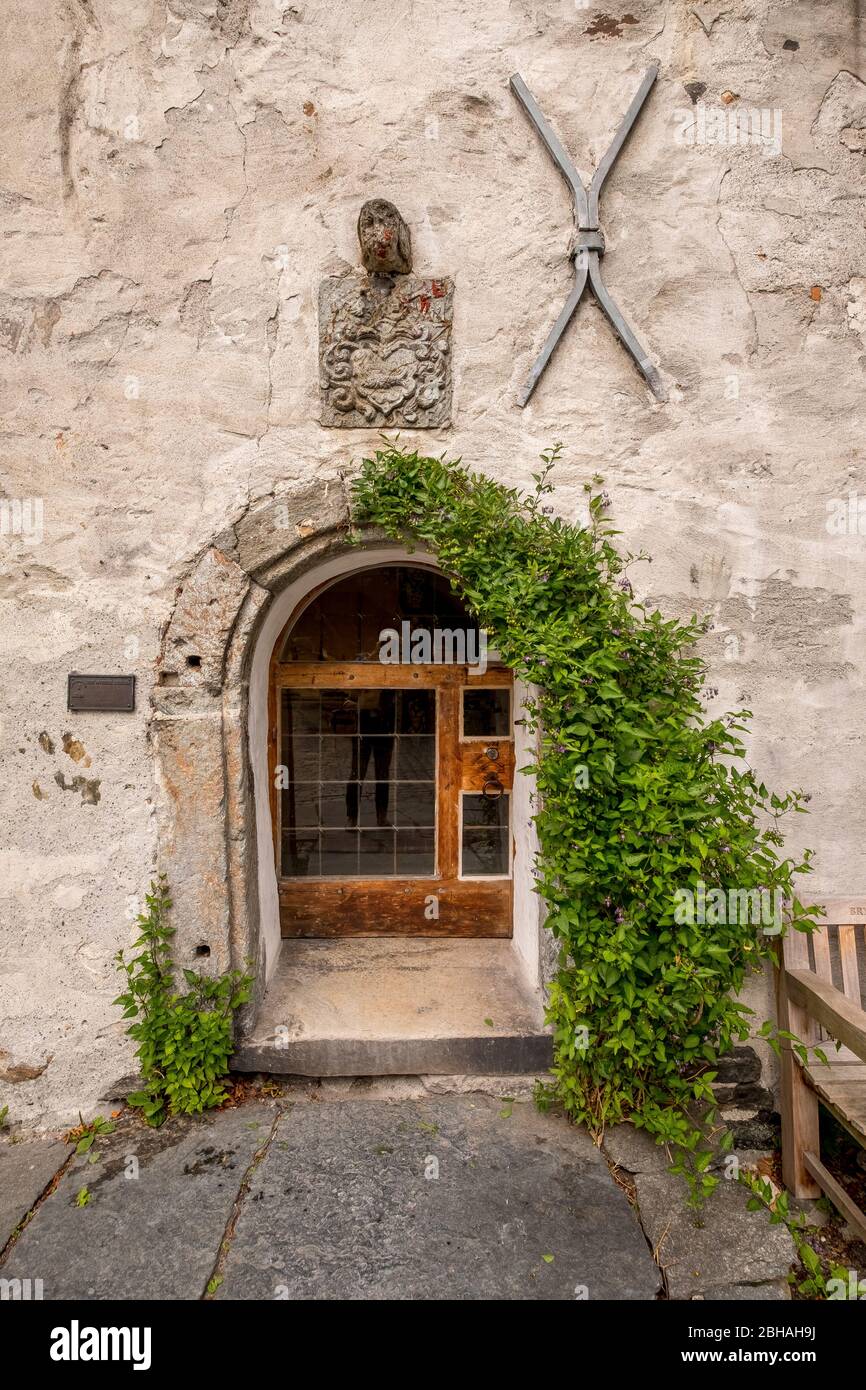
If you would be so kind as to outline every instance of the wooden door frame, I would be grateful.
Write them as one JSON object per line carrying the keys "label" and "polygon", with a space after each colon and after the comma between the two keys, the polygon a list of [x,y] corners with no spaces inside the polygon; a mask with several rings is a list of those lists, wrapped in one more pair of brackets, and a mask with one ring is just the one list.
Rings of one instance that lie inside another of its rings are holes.
{"label": "wooden door frame", "polygon": [[[462,796],[464,792],[480,793],[491,773],[491,763],[485,759],[484,748],[495,743],[501,752],[495,765],[508,787],[511,810],[515,761],[514,723],[515,697],[513,673],[503,665],[491,664],[482,674],[475,667],[448,663],[421,666],[404,663],[391,665],[371,662],[283,662],[279,659],[290,631],[308,606],[330,583],[312,589],[281,630],[271,654],[268,684],[268,777],[273,848],[281,926],[284,935],[346,936],[512,936],[514,841],[510,815],[508,830],[508,875],[462,877],[459,870]],[[437,823],[436,872],[431,877],[395,876],[378,879],[291,879],[281,874],[280,809],[276,773],[279,762],[279,691],[285,688],[435,689],[437,701]],[[510,727],[507,735],[462,739],[462,689],[508,688],[510,692]],[[315,891],[322,915],[315,932],[285,930],[292,897],[306,881]],[[418,930],[418,884],[446,903],[457,894],[467,922],[457,930],[449,920],[424,918],[424,929]],[[376,903],[388,904],[388,914],[376,911]],[[384,923],[380,930],[370,926],[371,917]],[[442,753],[443,734],[451,745]],[[406,900],[399,900],[402,885]]]}

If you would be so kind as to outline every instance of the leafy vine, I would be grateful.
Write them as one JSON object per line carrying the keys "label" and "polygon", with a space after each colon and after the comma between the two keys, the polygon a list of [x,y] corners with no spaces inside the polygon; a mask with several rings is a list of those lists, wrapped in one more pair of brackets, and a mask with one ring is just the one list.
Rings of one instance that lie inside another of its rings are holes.
{"label": "leafy vine", "polygon": [[236,1009],[249,1000],[253,978],[234,969],[219,976],[207,976],[189,969],[182,970],[187,989],[184,994],[177,989],[171,944],[175,931],[167,922],[171,903],[166,876],[160,875],[146,895],[146,909],[137,919],[138,934],[132,949],[139,952],[127,960],[122,950],[117,953],[116,964],[125,981],[125,988],[114,1002],[123,1009],[123,1018],[135,1020],[126,1031],[137,1043],[136,1052],[143,1080],[142,1088],[127,1097],[130,1106],[139,1108],[148,1125],[158,1127],[174,1114],[197,1114],[221,1105],[229,1095],[223,1083],[233,1048],[233,1020]]}
{"label": "leafy vine", "polygon": [[550,986],[548,1012],[554,1030],[555,1058],[548,1095],[596,1134],[626,1117],[678,1151],[678,1163],[698,1201],[716,1186],[705,1141],[719,1123],[712,1087],[719,1058],[749,1036],[748,1008],[737,998],[747,973],[773,957],[780,926],[769,931],[743,913],[678,914],[677,893],[736,889],[786,902],[785,929],[809,930],[814,921],[795,893],[795,877],[810,870],[810,851],[795,859],[783,856],[782,816],[804,811],[804,793],[772,794],[748,766],[743,738],[752,714],[744,709],[717,718],[707,712],[706,664],[696,649],[708,620],[678,621],[636,602],[628,570],[647,556],[618,553],[600,477],[587,485],[588,525],[570,524],[545,504],[560,446],[545,452],[531,492],[513,490],[454,461],[420,456],[386,440],[353,482],[353,521],[377,526],[395,541],[429,548],[505,663],[531,688],[523,718],[537,737],[538,754],[528,771],[536,775],[537,890],[546,904],[546,924],[559,944],[558,971]]}

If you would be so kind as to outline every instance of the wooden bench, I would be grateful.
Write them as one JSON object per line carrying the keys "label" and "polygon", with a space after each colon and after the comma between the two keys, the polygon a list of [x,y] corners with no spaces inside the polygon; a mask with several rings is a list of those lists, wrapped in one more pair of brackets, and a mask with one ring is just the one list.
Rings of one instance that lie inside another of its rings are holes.
{"label": "wooden bench", "polygon": [[829,1058],[826,1065],[811,1054],[804,1066],[788,1042],[782,1042],[781,1076],[782,1155],[784,1184],[795,1197],[810,1198],[825,1194],[866,1241],[866,1215],[821,1162],[819,1134],[819,1104],[823,1104],[856,1141],[866,1149],[866,1011],[861,990],[861,974],[866,986],[866,965],[861,973],[858,953],[866,960],[866,898],[825,901],[826,915],[812,936],[794,930],[784,936],[777,980],[779,1026],[795,1034],[811,1048],[818,1045]]}

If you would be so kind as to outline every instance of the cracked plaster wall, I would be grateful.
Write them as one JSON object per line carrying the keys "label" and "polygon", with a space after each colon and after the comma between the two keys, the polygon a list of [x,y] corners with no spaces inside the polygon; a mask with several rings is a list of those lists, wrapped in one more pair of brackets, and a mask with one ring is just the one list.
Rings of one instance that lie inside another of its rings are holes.
{"label": "cracked plaster wall", "polygon": [[[20,0],[4,46],[0,196],[0,501],[43,499],[42,538],[0,534],[2,841],[0,845],[0,1100],[19,1121],[53,1123],[91,1105],[132,1059],[114,1008],[113,953],[131,940],[131,917],[157,861],[149,699],[161,634],[192,561],[249,507],[298,488],[330,484],[376,441],[373,434],[319,426],[315,305],[320,278],[358,261],[354,227],[360,202],[375,194],[393,199],[411,226],[417,271],[455,277],[454,428],[418,435],[424,447],[456,453],[508,483],[526,483],[539,450],[558,439],[566,445],[554,505],[569,519],[582,515],[584,478],[602,472],[626,543],[655,557],[635,572],[635,586],[673,614],[710,607],[717,624],[707,643],[720,707],[745,703],[756,712],[754,758],[769,782],[808,788],[813,815],[794,830],[817,850],[816,893],[864,891],[864,534],[828,535],[827,501],[866,489],[862,458],[866,332],[866,76],[855,0],[731,3],[442,0],[436,5],[217,0]],[[655,405],[596,309],[585,301],[527,410],[514,397],[569,287],[569,196],[506,85],[519,69],[586,175],[592,172],[651,57],[662,75],[602,197],[606,282],[659,365],[671,399]],[[698,109],[781,112],[780,156],[751,145],[699,145],[676,137]],[[66,713],[66,676],[70,671],[135,671],[139,706],[133,716]]]}

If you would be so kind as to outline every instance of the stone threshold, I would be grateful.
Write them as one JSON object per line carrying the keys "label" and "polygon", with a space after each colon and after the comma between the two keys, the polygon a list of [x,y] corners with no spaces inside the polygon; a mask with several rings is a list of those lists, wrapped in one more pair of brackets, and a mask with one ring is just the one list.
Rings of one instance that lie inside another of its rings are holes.
{"label": "stone threshold", "polygon": [[254,1029],[240,1041],[230,1063],[232,1071],[325,1077],[433,1075],[544,1075],[552,1062],[552,1037],[544,1028],[542,996],[524,983],[511,941],[401,938],[355,938],[323,940],[285,940]]}

